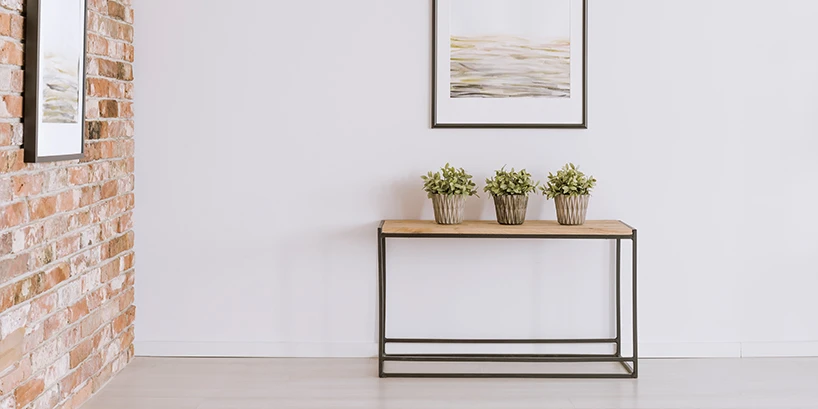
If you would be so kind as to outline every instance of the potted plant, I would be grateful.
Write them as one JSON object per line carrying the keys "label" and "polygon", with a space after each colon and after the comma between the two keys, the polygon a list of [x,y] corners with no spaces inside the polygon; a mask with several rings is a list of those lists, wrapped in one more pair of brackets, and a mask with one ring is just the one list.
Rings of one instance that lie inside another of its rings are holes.
{"label": "potted plant", "polygon": [[421,177],[424,182],[424,189],[433,203],[435,219],[438,224],[451,225],[463,223],[465,203],[467,197],[477,195],[476,184],[472,181],[472,177],[463,168],[457,169],[447,164],[438,172],[430,172],[426,175]]}
{"label": "potted plant", "polygon": [[550,199],[554,199],[556,205],[557,219],[560,224],[565,225],[581,225],[585,223],[587,210],[591,191],[595,186],[597,181],[595,178],[586,176],[578,167],[571,163],[564,166],[561,170],[557,171],[556,175],[549,173],[548,179],[548,183],[542,187],[543,193]]}
{"label": "potted plant", "polygon": [[532,180],[531,175],[524,169],[517,172],[513,169],[509,172],[503,168],[496,171],[494,177],[486,180],[486,186],[484,190],[492,195],[494,200],[497,219],[498,223],[504,225],[520,225],[524,223],[525,219],[528,201],[528,195],[536,190],[539,183]]}

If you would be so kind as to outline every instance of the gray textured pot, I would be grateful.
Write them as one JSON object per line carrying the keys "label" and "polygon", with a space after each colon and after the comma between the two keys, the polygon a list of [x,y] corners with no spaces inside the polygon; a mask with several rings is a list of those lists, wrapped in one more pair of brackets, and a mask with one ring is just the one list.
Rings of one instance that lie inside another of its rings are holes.
{"label": "gray textured pot", "polygon": [[494,196],[496,215],[498,223],[502,225],[522,225],[525,221],[528,199],[528,195],[507,195],[505,196]]}
{"label": "gray textured pot", "polygon": [[442,195],[436,194],[431,197],[433,203],[435,219],[438,224],[447,225],[453,225],[462,223],[464,218],[464,209],[467,196],[457,195]]}
{"label": "gray textured pot", "polygon": [[560,195],[555,197],[555,201],[558,223],[562,225],[581,225],[585,223],[587,210],[589,202],[590,195],[578,196],[564,196]]}

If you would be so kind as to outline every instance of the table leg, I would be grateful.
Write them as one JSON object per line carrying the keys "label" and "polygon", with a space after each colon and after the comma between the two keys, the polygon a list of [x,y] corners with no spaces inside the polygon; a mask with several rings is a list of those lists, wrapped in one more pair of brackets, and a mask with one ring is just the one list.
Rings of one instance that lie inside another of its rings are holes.
{"label": "table leg", "polygon": [[386,321],[386,240],[382,233],[380,228],[378,231],[378,239],[379,283],[379,362],[378,366],[379,370],[379,377],[384,378],[385,341]]}
{"label": "table leg", "polygon": [[616,270],[615,285],[616,331],[616,348],[615,355],[620,358],[621,354],[621,345],[622,341],[621,332],[621,239],[616,239]]}
{"label": "table leg", "polygon": [[633,316],[632,320],[633,338],[633,378],[638,378],[638,338],[637,321],[638,317],[637,310],[637,293],[638,289],[637,282],[637,232],[634,228],[632,238],[632,288],[632,310]]}

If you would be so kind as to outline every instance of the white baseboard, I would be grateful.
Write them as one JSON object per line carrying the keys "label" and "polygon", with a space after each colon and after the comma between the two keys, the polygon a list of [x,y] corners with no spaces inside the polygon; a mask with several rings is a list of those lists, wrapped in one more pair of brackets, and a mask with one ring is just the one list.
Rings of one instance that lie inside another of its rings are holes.
{"label": "white baseboard", "polygon": [[[639,355],[643,358],[738,358],[742,356],[741,343],[734,343],[639,343]],[[626,347],[624,351],[630,350]]]}
{"label": "white baseboard", "polygon": [[647,358],[752,358],[775,357],[818,357],[818,341],[811,342],[744,342],[722,343],[640,343],[640,357]]}
{"label": "white baseboard", "polygon": [[[137,341],[135,345],[136,356],[218,357],[292,357],[315,358],[368,358],[377,356],[377,343],[299,343],[191,342]],[[668,343],[640,343],[640,358],[722,358],[785,357],[818,357],[818,341],[813,342],[784,342]],[[623,351],[630,351],[629,347],[625,346]]]}
{"label": "white baseboard", "polygon": [[742,343],[742,357],[818,357],[818,341],[810,342],[750,342]]}
{"label": "white baseboard", "polygon": [[373,357],[377,356],[377,343],[293,343],[221,342],[190,342],[138,341],[134,343],[136,356],[166,356],[189,357],[283,357],[316,358],[324,357],[339,358],[352,358]]}

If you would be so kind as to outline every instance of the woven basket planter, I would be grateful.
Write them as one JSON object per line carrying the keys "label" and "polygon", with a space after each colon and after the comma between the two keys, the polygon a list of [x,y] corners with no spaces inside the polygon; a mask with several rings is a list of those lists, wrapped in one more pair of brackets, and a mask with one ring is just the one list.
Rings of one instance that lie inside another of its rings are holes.
{"label": "woven basket planter", "polygon": [[463,223],[465,205],[467,197],[462,195],[442,195],[436,194],[431,197],[433,204],[435,220],[438,224],[447,225],[454,225]]}
{"label": "woven basket planter", "polygon": [[578,196],[564,196],[560,195],[555,197],[555,201],[558,223],[562,225],[581,225],[585,223],[587,210],[589,202],[590,195]]}
{"label": "woven basket planter", "polygon": [[494,196],[496,215],[498,223],[502,225],[521,225],[525,222],[528,199],[528,195],[507,195],[505,196]]}

